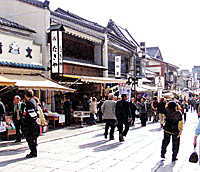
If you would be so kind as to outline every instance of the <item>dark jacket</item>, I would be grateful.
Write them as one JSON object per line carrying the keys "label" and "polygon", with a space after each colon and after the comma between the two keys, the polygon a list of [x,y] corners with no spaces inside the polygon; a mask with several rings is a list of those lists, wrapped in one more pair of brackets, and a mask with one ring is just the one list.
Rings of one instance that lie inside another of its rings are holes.
{"label": "dark jacket", "polygon": [[171,134],[178,135],[182,129],[182,113],[179,111],[172,112],[168,111],[167,111],[165,115],[166,119],[165,120],[164,131]]}
{"label": "dark jacket", "polygon": [[119,100],[121,101],[117,101],[116,106],[116,114],[117,120],[128,120],[129,117],[131,117],[131,113],[130,106],[129,102],[124,100]]}
{"label": "dark jacket", "polygon": [[[40,132],[40,130],[39,126],[36,121],[38,117],[37,113],[36,112],[37,107],[35,105],[34,100],[31,99],[31,100],[25,102],[26,107],[25,109],[26,115],[23,115],[22,122],[22,131],[25,137],[38,137]],[[34,113],[34,112],[36,113],[34,117],[32,114],[31,113],[35,114]],[[30,116],[32,115],[32,117]]]}
{"label": "dark jacket", "polygon": [[134,102],[130,102],[130,108],[132,117],[134,117],[136,115],[135,112],[137,109],[136,104]]}
{"label": "dark jacket", "polygon": [[158,113],[160,113],[165,114],[166,112],[166,107],[165,109],[166,103],[164,102],[159,102],[157,107]]}
{"label": "dark jacket", "polygon": [[146,114],[147,112],[147,103],[145,102],[141,102],[143,103],[139,103],[139,110],[140,114]]}
{"label": "dark jacket", "polygon": [[69,114],[72,112],[72,102],[70,101],[65,101],[64,104],[63,109],[64,107],[64,114],[68,115]]}

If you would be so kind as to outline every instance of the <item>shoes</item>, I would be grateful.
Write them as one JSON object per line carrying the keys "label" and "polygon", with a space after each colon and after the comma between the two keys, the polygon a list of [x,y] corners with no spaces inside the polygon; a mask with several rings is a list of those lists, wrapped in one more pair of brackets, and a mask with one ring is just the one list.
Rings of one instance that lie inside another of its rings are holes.
{"label": "shoes", "polygon": [[106,140],[107,138],[107,134],[104,133],[104,136]]}
{"label": "shoes", "polygon": [[174,162],[178,160],[177,158],[172,158],[172,162]]}
{"label": "shoes", "polygon": [[32,153],[28,154],[27,153],[26,158],[33,158],[38,156],[35,154],[30,154]]}
{"label": "shoes", "polygon": [[110,140],[114,140],[114,137],[110,137],[109,141]]}
{"label": "shoes", "polygon": [[122,142],[124,141],[123,135],[121,133],[119,136],[119,141]]}
{"label": "shoes", "polygon": [[17,143],[21,142],[21,140],[17,140],[13,143]]}

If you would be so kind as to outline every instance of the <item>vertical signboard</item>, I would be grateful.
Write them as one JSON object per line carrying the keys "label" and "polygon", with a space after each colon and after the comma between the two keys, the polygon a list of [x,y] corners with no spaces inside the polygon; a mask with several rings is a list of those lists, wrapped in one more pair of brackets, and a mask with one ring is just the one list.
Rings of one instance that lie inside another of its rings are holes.
{"label": "vertical signboard", "polygon": [[58,42],[59,46],[59,73],[63,73],[63,56],[62,43],[62,32],[61,31],[57,32],[59,33],[59,44]]}
{"label": "vertical signboard", "polygon": [[62,45],[62,32],[60,31],[51,31],[51,72],[54,73],[63,73],[63,62]]}
{"label": "vertical signboard", "polygon": [[121,56],[115,56],[115,77],[121,77]]}

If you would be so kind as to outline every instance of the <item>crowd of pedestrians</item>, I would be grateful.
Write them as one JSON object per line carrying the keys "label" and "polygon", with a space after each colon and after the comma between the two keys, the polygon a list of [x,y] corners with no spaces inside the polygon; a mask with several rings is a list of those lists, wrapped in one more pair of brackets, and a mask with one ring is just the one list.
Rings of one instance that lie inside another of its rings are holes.
{"label": "crowd of pedestrians", "polygon": [[[105,122],[105,127],[104,136],[106,139],[113,140],[115,139],[115,129],[117,128],[119,135],[119,141],[123,142],[128,133],[130,127],[135,126],[136,118],[140,119],[141,127],[145,127],[149,123],[153,123],[160,122],[160,127],[164,132],[161,148],[161,159],[165,158],[166,151],[172,137],[172,161],[176,161],[180,143],[180,137],[183,129],[183,125],[187,119],[187,111],[196,111],[199,119],[200,115],[200,101],[194,98],[187,100],[186,98],[182,99],[169,99],[153,97],[152,100],[144,97],[139,98],[132,97],[129,102],[126,94],[122,94],[121,97],[117,97],[110,93],[106,100],[102,99],[98,103],[95,97],[88,99],[85,98],[86,101],[84,105],[90,113],[90,117],[87,124],[94,125],[98,122]],[[19,95],[15,95],[13,99],[13,120],[16,130],[16,138],[15,143],[20,142],[23,137],[25,138],[29,146],[30,152],[26,157],[28,158],[37,157],[37,138],[40,133],[40,125],[44,125],[45,120],[39,99],[34,95],[32,90],[29,90],[24,93],[23,100]],[[71,99],[66,97],[63,107],[66,121],[66,126],[69,126],[71,122],[71,115],[73,111]],[[200,133],[200,121],[195,131],[193,143],[195,148],[197,143],[197,138]],[[0,101],[0,119],[1,121],[5,112],[5,105]]]}

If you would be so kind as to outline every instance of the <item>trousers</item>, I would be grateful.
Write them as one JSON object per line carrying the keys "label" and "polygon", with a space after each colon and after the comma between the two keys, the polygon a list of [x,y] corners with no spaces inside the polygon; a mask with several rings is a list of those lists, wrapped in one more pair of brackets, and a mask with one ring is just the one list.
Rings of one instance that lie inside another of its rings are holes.
{"label": "trousers", "polygon": [[[129,130],[129,126],[128,119],[126,120],[118,120],[118,125],[119,135],[123,134],[121,135],[126,136]],[[124,124],[125,128],[123,130],[123,126]]]}
{"label": "trousers", "polygon": [[16,129],[16,139],[17,141],[21,141],[22,136],[21,129],[22,124],[21,120],[15,120],[13,121]]}
{"label": "trousers", "polygon": [[167,147],[169,144],[172,136],[172,160],[175,159],[176,159],[179,149],[180,143],[180,135],[178,138],[177,135],[175,135],[164,132],[164,137],[162,141],[161,154],[161,156],[164,156],[167,150]]}
{"label": "trousers", "polygon": [[109,132],[110,138],[114,138],[114,132],[116,124],[116,120],[114,119],[105,119],[105,134],[107,137],[109,128],[110,128],[110,134]]}
{"label": "trousers", "polygon": [[31,136],[27,137],[26,136],[26,140],[28,144],[29,148],[31,152],[30,154],[35,155],[37,155],[37,137]]}

